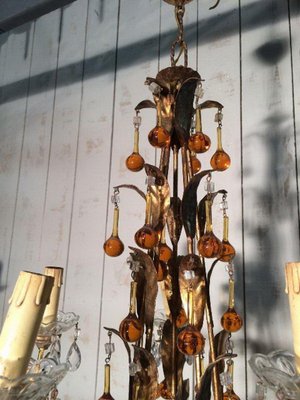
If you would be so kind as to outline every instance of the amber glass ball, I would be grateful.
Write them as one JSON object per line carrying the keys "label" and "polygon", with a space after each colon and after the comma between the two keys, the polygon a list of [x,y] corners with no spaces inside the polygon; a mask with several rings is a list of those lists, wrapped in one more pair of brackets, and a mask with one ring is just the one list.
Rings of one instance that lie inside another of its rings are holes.
{"label": "amber glass ball", "polygon": [[155,266],[157,274],[157,281],[160,282],[164,280],[167,274],[167,272],[166,265],[158,260],[159,261],[155,263]]}
{"label": "amber glass ball", "polygon": [[119,328],[119,332],[121,336],[125,341],[130,342],[135,342],[139,340],[142,337],[143,333],[143,326],[142,324],[135,314],[133,314],[129,313],[127,317],[121,321]]}
{"label": "amber glass ball", "polygon": [[243,322],[241,316],[239,316],[233,308],[229,308],[223,315],[221,319],[221,324],[224,330],[225,330],[232,333],[237,331],[240,330],[243,325]]}
{"label": "amber glass ball", "polygon": [[202,334],[192,325],[189,325],[181,331],[178,335],[177,340],[177,346],[179,351],[186,355],[191,356],[198,354],[202,351],[203,351],[205,343],[205,340]]}
{"label": "amber glass ball", "polygon": [[143,169],[144,165],[144,161],[143,157],[138,153],[134,152],[126,159],[126,166],[130,171],[137,172]]}
{"label": "amber glass ball", "polygon": [[226,390],[223,394],[223,400],[240,400],[239,396],[237,396],[233,390],[234,389],[230,389]]}
{"label": "amber glass ball", "polygon": [[211,142],[210,138],[205,134],[201,132],[196,132],[196,133],[192,135],[189,139],[188,146],[190,150],[195,152],[196,153],[203,153],[207,151],[210,148]]}
{"label": "amber glass ball", "polygon": [[151,249],[157,245],[158,239],[158,235],[156,231],[149,225],[145,225],[135,233],[135,241],[138,246],[144,249]]}
{"label": "amber glass ball", "polygon": [[159,260],[164,262],[167,263],[168,263],[172,256],[172,251],[170,247],[165,243],[161,243],[159,247]]}
{"label": "amber glass ball", "polygon": [[158,389],[157,398],[161,397],[162,398],[167,400],[171,400],[174,399],[174,398],[170,390],[168,390],[167,385],[165,380],[158,385]]}
{"label": "amber glass ball", "polygon": [[210,233],[206,233],[199,239],[198,244],[198,250],[201,255],[206,258],[215,258],[219,256],[221,251],[222,247],[221,241],[215,236],[213,232],[208,232]]}
{"label": "amber glass ball", "polygon": [[221,256],[220,261],[227,262],[231,261],[235,256],[236,254],[234,247],[227,241],[225,241],[223,240],[221,244],[222,244],[221,252]]}
{"label": "amber glass ball", "polygon": [[201,170],[201,162],[198,160],[196,156],[192,156],[191,159],[191,165],[193,174],[195,174]]}
{"label": "amber glass ball", "polygon": [[168,146],[170,144],[170,140],[171,138],[170,134],[167,130],[160,126],[156,126],[155,128],[150,131],[148,137],[149,143],[153,146],[157,148],[160,148]]}
{"label": "amber glass ball", "polygon": [[230,157],[225,151],[221,150],[217,150],[211,158],[210,163],[212,168],[217,171],[223,171],[229,168],[231,163],[231,161]]}
{"label": "amber glass ball", "polygon": [[124,245],[118,236],[112,236],[108,239],[107,239],[103,246],[103,248],[105,252],[108,256],[115,257],[116,257],[122,254],[124,250]]}
{"label": "amber glass ball", "polygon": [[108,393],[103,393],[103,395],[97,400],[114,400],[114,398]]}

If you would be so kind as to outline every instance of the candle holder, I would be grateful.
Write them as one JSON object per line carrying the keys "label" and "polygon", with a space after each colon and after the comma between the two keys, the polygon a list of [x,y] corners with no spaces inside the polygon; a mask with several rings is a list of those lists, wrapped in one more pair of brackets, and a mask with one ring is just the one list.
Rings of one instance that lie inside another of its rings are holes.
{"label": "candle holder", "polygon": [[259,353],[253,354],[249,361],[249,364],[252,370],[258,378],[257,387],[257,399],[264,400],[266,397],[267,390],[270,389],[276,393],[276,397],[280,400],[300,400],[300,375],[298,375],[295,365],[295,356],[287,351],[280,350],[276,350],[266,355],[264,355]]}
{"label": "candle holder", "polygon": [[[36,358],[31,358],[27,369],[27,373],[19,378],[13,380],[0,376],[0,396],[1,400],[47,400],[50,398],[53,400],[57,399],[58,392],[56,386],[59,384],[69,371],[74,371],[79,368],[81,361],[81,355],[77,342],[80,332],[78,325],[79,317],[72,312],[65,313],[59,310],[56,320],[48,324],[41,324],[36,341],[38,349],[38,354]],[[60,342],[62,334],[73,328],[74,326],[74,339],[67,353],[65,361],[61,361],[61,347]]]}

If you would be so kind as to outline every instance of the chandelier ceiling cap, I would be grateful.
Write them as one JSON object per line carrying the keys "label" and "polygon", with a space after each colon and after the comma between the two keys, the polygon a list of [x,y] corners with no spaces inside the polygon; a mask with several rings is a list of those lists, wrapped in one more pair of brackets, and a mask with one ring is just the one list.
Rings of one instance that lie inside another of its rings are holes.
{"label": "chandelier ceiling cap", "polygon": [[194,0],[163,0],[167,3],[175,6],[181,6],[191,2],[192,1]]}

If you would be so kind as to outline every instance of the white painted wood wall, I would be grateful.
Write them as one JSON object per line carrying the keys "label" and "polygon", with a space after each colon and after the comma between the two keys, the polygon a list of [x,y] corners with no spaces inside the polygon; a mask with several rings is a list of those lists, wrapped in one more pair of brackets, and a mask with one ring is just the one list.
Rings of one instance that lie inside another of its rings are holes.
{"label": "white painted wood wall", "polygon": [[[150,98],[150,93],[143,83],[147,76],[155,76],[158,70],[169,65],[168,49],[175,36],[175,25],[172,8],[161,0],[77,0],[73,4],[10,32],[0,35],[0,270],[1,274],[0,311],[3,321],[7,308],[7,301],[20,269],[42,271],[45,264],[65,267],[65,281],[60,308],[80,314],[82,333],[80,344],[83,358],[80,370],[68,376],[60,387],[61,400],[96,400],[102,392],[105,333],[102,326],[118,327],[119,321],[127,314],[129,273],[126,263],[126,252],[118,260],[104,257],[102,244],[111,231],[112,211],[110,196],[114,184],[132,182],[144,188],[144,173],[132,174],[123,165],[132,148],[132,126],[133,108],[141,99]],[[236,263],[237,285],[237,308],[245,317],[244,331],[233,336],[240,355],[236,370],[236,392],[242,399],[254,396],[255,380],[246,363],[253,352],[267,352],[277,348],[292,349],[288,304],[284,289],[284,262],[299,260],[299,191],[300,89],[300,4],[298,0],[242,0],[222,1],[217,9],[209,12],[210,0],[195,1],[186,6],[185,28],[191,67],[197,68],[204,79],[205,98],[218,100],[224,104],[224,148],[232,157],[232,167],[226,172],[215,177],[216,186],[229,190],[230,240],[238,252]],[[120,236],[127,246],[133,244],[133,234],[142,225],[144,203],[133,193],[124,190],[121,194]],[[123,346],[116,340],[117,351],[112,360],[112,393],[115,399],[125,400],[127,395],[127,365]],[[226,304],[226,273],[221,265],[214,277],[213,304],[217,324]],[[147,132],[153,127],[154,117],[152,110],[142,113],[141,153],[149,163],[155,163],[155,153],[147,143]],[[216,141],[213,114],[208,114],[204,122],[215,146]]]}

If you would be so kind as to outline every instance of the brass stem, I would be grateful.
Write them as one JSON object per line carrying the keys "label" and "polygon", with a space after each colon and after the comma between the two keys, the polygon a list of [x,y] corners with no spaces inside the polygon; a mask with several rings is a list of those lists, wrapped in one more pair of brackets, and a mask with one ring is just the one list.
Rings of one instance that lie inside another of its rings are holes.
{"label": "brass stem", "polygon": [[150,225],[151,223],[151,202],[152,204],[151,194],[148,192],[146,195],[146,210],[145,223],[146,225]]}
{"label": "brass stem", "polygon": [[226,242],[228,242],[229,224],[229,217],[226,215],[224,215],[223,220],[223,240]]}
{"label": "brass stem", "polygon": [[196,126],[195,128],[197,133],[202,132],[202,125],[201,112],[201,108],[199,107],[197,107],[196,112]]}
{"label": "brass stem", "polygon": [[139,129],[137,128],[135,128],[134,135],[134,145],[133,152],[135,153],[139,153]]}
{"label": "brass stem", "polygon": [[206,220],[206,233],[211,233],[212,231],[212,204],[211,200],[206,200],[205,202]]}
{"label": "brass stem", "polygon": [[194,253],[193,248],[193,239],[191,237],[187,237],[187,250],[188,254],[192,254]]}
{"label": "brass stem", "polygon": [[217,130],[217,149],[218,151],[222,151],[223,150],[222,143],[222,131],[221,127],[218,127]]}
{"label": "brass stem", "polygon": [[193,176],[192,163],[190,150],[188,149],[186,149],[186,154],[188,170],[188,182]]}
{"label": "brass stem", "polygon": [[106,394],[110,394],[110,365],[108,364],[105,365],[104,382],[104,393]]}
{"label": "brass stem", "polygon": [[188,177],[188,168],[187,157],[186,148],[184,147],[181,148],[182,162],[182,166],[183,184],[185,189],[187,185],[189,180]]}
{"label": "brass stem", "polygon": [[230,278],[229,281],[229,304],[228,302],[229,309],[233,309],[235,304],[234,297],[234,280]]}
{"label": "brass stem", "polygon": [[187,298],[187,302],[188,318],[189,324],[193,325],[194,323],[194,299],[193,292],[192,288],[189,287],[188,289]]}
{"label": "brass stem", "polygon": [[137,282],[133,281],[131,282],[130,297],[130,314],[135,314],[136,310],[136,296],[137,286]]}
{"label": "brass stem", "polygon": [[157,104],[157,121],[158,121],[157,123],[160,128],[162,125],[161,107],[161,104],[160,99],[158,99]]}
{"label": "brass stem", "polygon": [[113,225],[112,236],[117,237],[118,235],[118,230],[119,214],[119,209],[120,208],[116,207],[114,209],[113,221]]}
{"label": "brass stem", "polygon": [[165,225],[161,232],[161,237],[160,242],[161,244],[165,244],[166,242],[166,227]]}
{"label": "brass stem", "polygon": [[41,348],[40,347],[38,351],[38,355],[37,359],[39,360],[43,359],[45,349],[46,348],[42,347]]}

